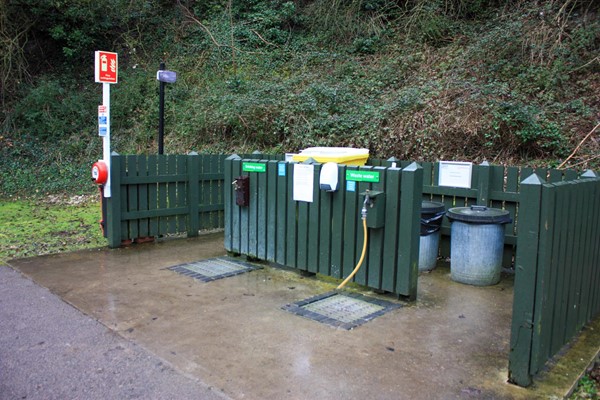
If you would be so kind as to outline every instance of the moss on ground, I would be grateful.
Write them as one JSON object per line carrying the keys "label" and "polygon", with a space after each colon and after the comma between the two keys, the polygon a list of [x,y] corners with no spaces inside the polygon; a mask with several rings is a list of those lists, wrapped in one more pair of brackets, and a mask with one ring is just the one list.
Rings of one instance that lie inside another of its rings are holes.
{"label": "moss on ground", "polygon": [[104,246],[106,242],[102,235],[99,223],[101,216],[99,199],[90,197],[77,196],[69,198],[59,198],[53,197],[40,200],[22,200],[12,201],[0,200],[0,264],[6,263],[9,259],[18,258]]}

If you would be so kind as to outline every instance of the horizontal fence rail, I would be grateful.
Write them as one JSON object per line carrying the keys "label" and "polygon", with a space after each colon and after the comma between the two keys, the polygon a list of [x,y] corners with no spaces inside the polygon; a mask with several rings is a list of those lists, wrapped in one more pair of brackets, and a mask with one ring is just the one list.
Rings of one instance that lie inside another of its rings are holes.
{"label": "horizontal fence rail", "polygon": [[517,243],[517,252],[509,372],[511,381],[522,386],[528,386],[531,382],[531,377],[540,371],[544,364],[577,334],[582,327],[600,314],[600,179],[589,171],[578,180],[550,183],[534,174],[522,182],[520,232]]}
{"label": "horizontal fence rail", "polygon": [[[368,249],[364,263],[353,280],[359,284],[399,294],[414,299],[417,287],[420,204],[422,181],[422,169],[414,163],[404,169],[380,167],[354,167],[339,165],[338,172],[339,189],[334,193],[319,189],[319,179],[322,165],[318,163],[312,164],[312,185],[308,189],[312,194],[312,202],[294,200],[295,168],[297,164],[271,160],[247,159],[232,156],[225,161],[225,181],[234,181],[243,174],[249,177],[249,201],[247,206],[237,206],[235,189],[232,185],[225,193],[225,246],[227,250],[274,262],[289,267],[339,278],[348,276],[360,258],[364,238],[360,213],[363,197],[359,194],[366,190],[381,191],[385,192],[385,225],[381,228],[369,229]],[[352,181],[347,179],[346,171],[374,172],[378,177],[378,182]],[[257,172],[248,171],[246,164],[252,164]]]}
{"label": "horizontal fence rail", "polygon": [[223,180],[223,161],[226,156],[218,155],[200,155],[193,153],[186,155],[129,155],[123,156],[113,153],[111,160],[112,197],[108,199],[107,214],[107,236],[110,247],[119,247],[123,241],[185,232],[190,236],[196,236],[199,230],[222,229],[224,217]]}

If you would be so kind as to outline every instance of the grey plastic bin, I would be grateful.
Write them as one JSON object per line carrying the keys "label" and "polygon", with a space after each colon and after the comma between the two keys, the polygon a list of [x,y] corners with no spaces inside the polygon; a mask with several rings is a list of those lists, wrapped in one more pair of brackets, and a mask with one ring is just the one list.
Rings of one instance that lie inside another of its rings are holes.
{"label": "grey plastic bin", "polygon": [[423,200],[421,210],[420,242],[419,261],[419,271],[429,271],[435,268],[437,260],[440,237],[440,230],[443,218],[445,214],[445,207],[443,203]]}

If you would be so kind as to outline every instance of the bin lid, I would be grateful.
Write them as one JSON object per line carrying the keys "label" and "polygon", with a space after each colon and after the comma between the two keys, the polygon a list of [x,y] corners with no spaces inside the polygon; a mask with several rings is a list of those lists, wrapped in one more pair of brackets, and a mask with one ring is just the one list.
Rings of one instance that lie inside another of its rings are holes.
{"label": "bin lid", "polygon": [[513,221],[510,217],[510,213],[506,210],[484,207],[486,206],[472,206],[470,207],[458,207],[449,209],[446,215],[451,221],[453,220],[470,223],[489,224],[505,224]]}
{"label": "bin lid", "polygon": [[435,214],[446,211],[445,210],[445,206],[443,203],[430,201],[422,201],[421,212],[423,214]]}

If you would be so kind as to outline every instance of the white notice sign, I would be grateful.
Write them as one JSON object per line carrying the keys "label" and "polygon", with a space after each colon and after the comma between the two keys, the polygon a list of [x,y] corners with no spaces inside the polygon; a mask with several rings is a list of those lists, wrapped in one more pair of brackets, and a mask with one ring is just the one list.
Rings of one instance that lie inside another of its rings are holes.
{"label": "white notice sign", "polygon": [[314,171],[314,165],[308,164],[294,164],[293,179],[293,200],[298,201],[313,202]]}
{"label": "white notice sign", "polygon": [[452,187],[471,188],[472,166],[472,162],[462,162],[440,161],[439,164],[439,176],[438,185]]}

